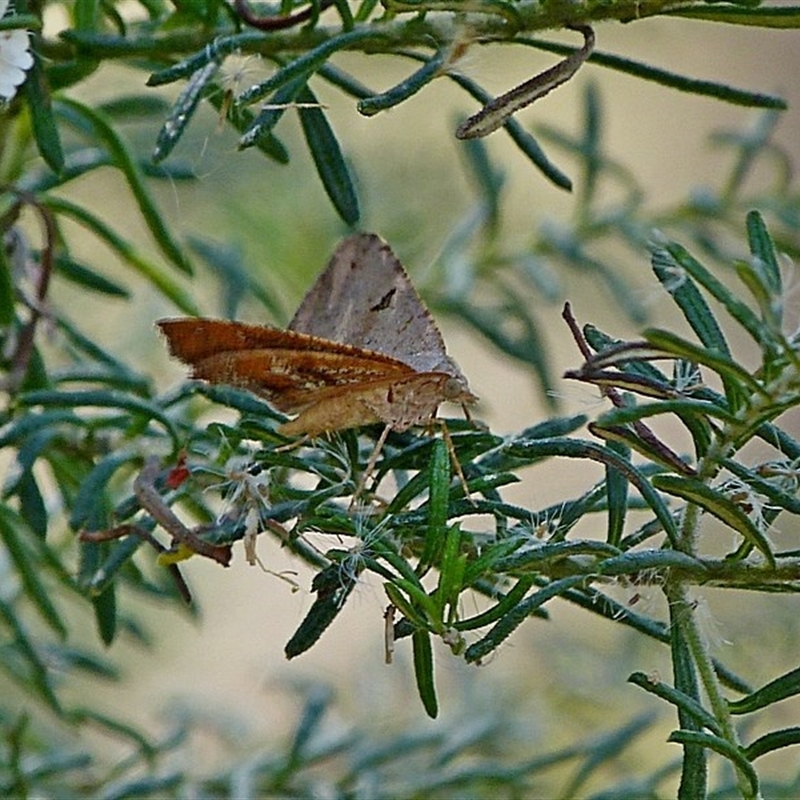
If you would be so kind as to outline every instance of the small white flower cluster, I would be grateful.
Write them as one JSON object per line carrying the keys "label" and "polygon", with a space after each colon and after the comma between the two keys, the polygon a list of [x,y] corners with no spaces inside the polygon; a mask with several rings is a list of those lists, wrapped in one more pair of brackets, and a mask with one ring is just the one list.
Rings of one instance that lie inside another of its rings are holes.
{"label": "small white flower cluster", "polygon": [[[0,31],[0,102],[7,103],[13,99],[19,86],[24,82],[27,71],[34,63],[30,48],[29,32],[16,28],[15,30]],[[9,0],[0,0],[0,18],[4,17],[8,9]]]}

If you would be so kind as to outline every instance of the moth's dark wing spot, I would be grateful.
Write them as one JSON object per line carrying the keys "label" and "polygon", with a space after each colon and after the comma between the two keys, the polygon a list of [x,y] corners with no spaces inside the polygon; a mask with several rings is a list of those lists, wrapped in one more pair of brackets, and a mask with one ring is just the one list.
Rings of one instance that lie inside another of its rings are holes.
{"label": "moth's dark wing spot", "polygon": [[374,305],[369,310],[373,312],[384,310],[389,307],[391,301],[397,290],[394,286]]}

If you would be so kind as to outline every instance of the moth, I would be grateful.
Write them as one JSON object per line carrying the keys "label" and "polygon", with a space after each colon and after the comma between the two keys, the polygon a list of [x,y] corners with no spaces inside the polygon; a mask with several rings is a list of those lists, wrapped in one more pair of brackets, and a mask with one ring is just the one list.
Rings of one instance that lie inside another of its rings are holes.
{"label": "moth", "polygon": [[431,423],[442,401],[459,402],[464,408],[477,399],[469,390],[466,378],[448,355],[440,332],[398,259],[384,241],[374,234],[358,234],[345,238],[304,299],[287,329],[215,319],[189,318],[160,320],[157,324],[166,337],[170,353],[191,368],[193,378],[245,388],[267,399],[278,410],[298,416],[278,427],[281,434],[311,438],[326,433],[379,423],[385,425],[377,447],[381,446],[389,432]]}

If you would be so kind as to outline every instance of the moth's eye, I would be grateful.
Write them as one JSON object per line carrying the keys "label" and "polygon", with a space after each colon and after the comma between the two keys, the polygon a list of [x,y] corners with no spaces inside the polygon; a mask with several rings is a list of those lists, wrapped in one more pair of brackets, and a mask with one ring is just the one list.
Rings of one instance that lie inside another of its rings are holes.
{"label": "moth's eye", "polygon": [[443,388],[443,394],[446,399],[451,400],[458,399],[464,392],[464,387],[462,382],[458,378],[450,377],[445,382]]}

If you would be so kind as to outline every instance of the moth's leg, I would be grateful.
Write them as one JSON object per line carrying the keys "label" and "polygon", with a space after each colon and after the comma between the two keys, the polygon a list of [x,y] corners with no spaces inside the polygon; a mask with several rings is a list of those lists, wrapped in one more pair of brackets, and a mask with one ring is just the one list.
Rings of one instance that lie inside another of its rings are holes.
{"label": "moth's leg", "polygon": [[389,433],[392,429],[392,424],[386,424],[381,433],[358,483],[356,490],[351,499],[348,510],[352,510],[355,504],[365,487],[367,481],[373,472],[379,456],[382,450]]}
{"label": "moth's leg", "polygon": [[274,448],[274,452],[288,452],[304,445],[311,441],[312,437],[307,434],[305,434],[296,440]]}
{"label": "moth's leg", "polygon": [[435,425],[441,428],[442,437],[446,445],[451,462],[463,489],[466,499],[475,506],[476,502],[473,498],[469,489],[468,484],[459,460],[455,451],[454,445],[445,420],[434,417],[430,420],[431,425]]}

